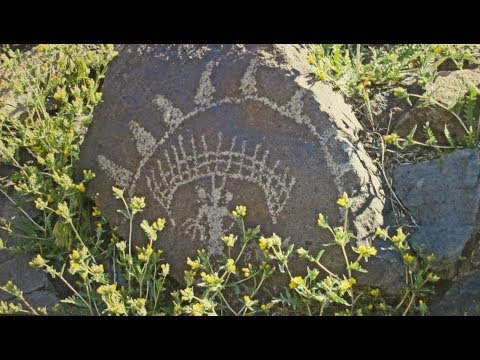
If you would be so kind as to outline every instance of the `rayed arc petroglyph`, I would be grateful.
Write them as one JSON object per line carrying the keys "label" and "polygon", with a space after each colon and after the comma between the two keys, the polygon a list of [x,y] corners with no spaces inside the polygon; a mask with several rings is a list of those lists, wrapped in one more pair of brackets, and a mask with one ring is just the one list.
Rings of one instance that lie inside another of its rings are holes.
{"label": "rayed arc petroglyph", "polygon": [[[320,135],[312,121],[303,111],[302,97],[306,94],[304,89],[298,89],[284,105],[279,105],[265,96],[258,95],[255,77],[258,59],[253,58],[249,63],[240,82],[240,95],[215,99],[215,88],[212,83],[211,76],[215,66],[215,62],[209,62],[201,75],[193,102],[195,106],[193,110],[187,113],[175,107],[170,100],[162,95],[156,95],[152,101],[162,113],[167,132],[158,140],[135,121],[129,122],[129,129],[141,159],[135,171],[125,169],[103,155],[97,155],[97,163],[117,185],[127,189],[129,196],[133,196],[140,180],[146,182],[153,196],[166,211],[166,216],[171,216],[171,207],[176,191],[182,186],[203,178],[211,177],[212,187],[208,195],[205,189],[198,189],[198,195],[204,202],[197,217],[197,231],[203,239],[207,230],[198,228],[199,217],[204,214],[211,229],[217,228],[210,235],[220,236],[225,229],[218,226],[219,219],[214,220],[205,207],[208,201],[212,209],[216,208],[223,217],[227,216],[226,207],[231,196],[224,188],[227,180],[232,179],[246,181],[260,186],[263,191],[268,208],[274,224],[287,201],[291,190],[295,183],[295,176],[288,174],[288,168],[284,167],[283,172],[279,170],[280,159],[271,160],[272,164],[268,164],[268,149],[261,152],[261,144],[248,144],[248,149],[254,147],[253,154],[248,154],[247,143],[238,141],[235,137],[225,140],[226,146],[222,146],[224,141],[222,133],[218,133],[218,141],[216,149],[208,148],[204,135],[198,139],[190,138],[185,140],[181,134],[177,136],[177,145],[166,148],[162,147],[185,121],[210,109],[226,104],[240,104],[248,100],[259,102],[298,124],[307,127],[310,133],[317,138],[321,146],[326,149],[325,143],[330,136],[326,134]],[[346,170],[334,163],[326,150],[327,166],[337,171],[336,183]],[[175,219],[171,219],[171,223],[175,227]],[[192,230],[192,224],[185,226]]]}

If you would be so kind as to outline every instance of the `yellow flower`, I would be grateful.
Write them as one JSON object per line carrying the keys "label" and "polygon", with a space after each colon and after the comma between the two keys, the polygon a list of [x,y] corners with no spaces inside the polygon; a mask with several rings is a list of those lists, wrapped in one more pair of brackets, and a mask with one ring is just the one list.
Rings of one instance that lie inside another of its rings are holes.
{"label": "yellow flower", "polygon": [[259,245],[260,249],[265,250],[270,247],[270,244],[269,239],[262,236],[260,236],[259,241]]}
{"label": "yellow flower", "polygon": [[426,257],[427,261],[431,262],[431,260],[432,262],[435,258],[434,254],[430,254],[432,255],[429,255]]}
{"label": "yellow flower", "polygon": [[29,264],[32,266],[39,267],[43,267],[48,261],[42,258],[43,257],[39,254],[37,254],[37,255]]}
{"label": "yellow flower", "polygon": [[399,142],[397,141],[401,138],[396,133],[392,133],[392,134],[382,136],[385,142],[386,143],[391,145],[395,145]]}
{"label": "yellow flower", "polygon": [[158,232],[164,229],[166,223],[166,219],[162,218],[158,218],[155,222],[152,223],[152,228]]}
{"label": "yellow flower", "polygon": [[351,201],[348,197],[347,193],[345,191],[342,195],[342,197],[337,200],[337,204],[342,207],[345,208],[347,208],[351,206]]}
{"label": "yellow flower", "polygon": [[180,290],[181,298],[183,301],[187,301],[190,302],[194,297],[194,292],[192,287],[188,287],[184,289],[186,290]]}
{"label": "yellow flower", "polygon": [[151,255],[153,252],[154,251],[151,245],[149,244],[148,244],[145,250],[146,255]]}
{"label": "yellow flower", "polygon": [[242,271],[245,278],[248,278],[250,275],[250,269],[248,268],[242,268]]}
{"label": "yellow flower", "polygon": [[323,228],[327,228],[329,227],[328,223],[326,219],[322,213],[319,213],[317,222],[318,226]]}
{"label": "yellow flower", "polygon": [[68,271],[73,275],[80,271],[82,269],[81,265],[77,262],[73,260],[70,260],[70,267]]}
{"label": "yellow flower", "polygon": [[368,304],[367,308],[369,309],[367,310],[372,310],[373,309],[373,305],[372,304]]}
{"label": "yellow flower", "polygon": [[229,234],[228,236],[224,236],[222,237],[222,241],[229,247],[233,247],[237,239],[233,234]]}
{"label": "yellow flower", "polygon": [[82,170],[82,171],[85,181],[87,181],[91,180],[96,177],[96,174],[90,170],[87,170],[86,169]]}
{"label": "yellow flower", "polygon": [[71,259],[76,260],[80,259],[81,255],[80,254],[77,250],[73,250],[70,256]]}
{"label": "yellow flower", "polygon": [[60,202],[57,206],[57,210],[54,212],[58,215],[62,217],[67,220],[70,220],[70,214],[68,206],[66,202],[65,201],[61,203]]}
{"label": "yellow flower", "polygon": [[406,263],[410,264],[411,263],[415,260],[415,257],[407,253],[408,254],[403,255],[403,259],[407,262]]}
{"label": "yellow flower", "polygon": [[47,51],[50,47],[50,45],[46,44],[40,44],[38,45],[37,46],[37,51],[42,52],[43,52]]}
{"label": "yellow flower", "polygon": [[370,293],[371,295],[376,297],[380,295],[380,293],[379,289],[374,289],[370,291]]}
{"label": "yellow flower", "polygon": [[309,64],[313,65],[315,62],[314,57],[311,55],[307,55],[306,59]]}
{"label": "yellow flower", "polygon": [[441,54],[446,47],[446,46],[438,44],[434,44],[436,45],[432,45],[432,49],[435,54],[437,55]]}
{"label": "yellow flower", "polygon": [[102,295],[106,294],[104,295],[110,294],[116,291],[116,283],[108,285],[102,285],[98,287],[97,292]]}
{"label": "yellow flower", "polygon": [[168,275],[169,273],[170,268],[169,264],[161,264],[162,274],[164,277]]}
{"label": "yellow flower", "polygon": [[203,281],[205,282],[207,286],[213,290],[218,290],[220,287],[221,289],[222,278],[221,280],[218,276],[218,273],[208,274],[207,274],[204,272],[202,272],[201,275]]}
{"label": "yellow flower", "polygon": [[395,89],[394,87],[393,93],[395,97],[400,98],[405,97],[407,94],[407,92],[405,88],[400,87],[396,87]]}
{"label": "yellow flower", "polygon": [[247,210],[246,206],[240,205],[238,206],[236,206],[235,210],[232,211],[232,215],[238,218],[242,218],[246,216],[246,212]]}
{"label": "yellow flower", "polygon": [[297,277],[291,278],[291,280],[289,286],[290,289],[294,289],[298,287],[303,286],[305,283],[304,279],[300,276],[295,276]]}
{"label": "yellow flower", "polygon": [[48,203],[43,201],[39,196],[34,202],[35,202],[35,207],[40,210],[44,210],[45,208],[48,204]]}
{"label": "yellow flower", "polygon": [[316,72],[317,77],[321,80],[324,80],[326,77],[326,73],[324,71],[318,70]]}
{"label": "yellow flower", "polygon": [[427,275],[427,279],[431,282],[436,282],[440,280],[440,277],[431,272]]}
{"label": "yellow flower", "polygon": [[352,281],[351,283],[350,279],[345,279],[340,282],[339,287],[341,290],[345,291],[351,288],[352,286]]}
{"label": "yellow flower", "polygon": [[262,304],[261,306],[261,310],[264,311],[269,310],[273,305],[273,303],[265,303],[267,304]]}
{"label": "yellow flower", "polygon": [[146,207],[145,198],[146,197],[139,197],[135,196],[131,199],[130,204],[130,208],[133,214],[134,214],[141,211]]}
{"label": "yellow flower", "polygon": [[85,192],[85,187],[83,183],[78,183],[80,184],[75,185],[76,189],[80,191],[81,192]]}
{"label": "yellow flower", "polygon": [[92,273],[99,275],[104,273],[104,268],[102,264],[98,265],[94,264],[95,265],[92,265],[90,269],[91,269]]}
{"label": "yellow flower", "polygon": [[45,163],[45,159],[40,156],[35,157],[37,158],[37,162],[41,165],[44,165]]}
{"label": "yellow flower", "polygon": [[204,308],[202,304],[200,303],[195,303],[192,307],[192,315],[195,316],[202,316],[204,311]]}
{"label": "yellow flower", "polygon": [[403,229],[402,228],[398,228],[397,230],[397,234],[391,238],[394,243],[401,243],[406,239],[406,235],[403,233]]}
{"label": "yellow flower", "polygon": [[236,269],[236,267],[234,259],[230,258],[229,258],[225,266],[225,271],[228,273],[235,273]]}
{"label": "yellow flower", "polygon": [[371,246],[362,244],[358,247],[357,252],[363,257],[367,258],[370,256],[375,256],[377,253],[377,249]]}
{"label": "yellow flower", "polygon": [[62,100],[60,101],[67,102],[68,100],[68,95],[65,89],[66,88],[61,87],[60,88],[59,87],[55,93],[54,92],[53,98],[57,100]]}
{"label": "yellow flower", "polygon": [[191,260],[190,257],[187,257],[187,265],[189,265],[190,266],[192,270],[194,270],[198,269],[200,265],[200,261],[198,259],[194,261]]}
{"label": "yellow flower", "polygon": [[113,194],[116,199],[119,199],[123,197],[124,191],[124,190],[117,188],[113,186],[112,189]]}
{"label": "yellow flower", "polygon": [[377,227],[375,232],[375,236],[378,236],[385,240],[388,236],[388,232],[387,229],[382,229],[378,227]]}
{"label": "yellow flower", "polygon": [[101,216],[101,212],[98,207],[93,207],[92,216],[97,217]]}
{"label": "yellow flower", "polygon": [[245,305],[247,308],[251,309],[254,304],[258,302],[257,300],[254,301],[247,295],[246,294],[243,298]]}

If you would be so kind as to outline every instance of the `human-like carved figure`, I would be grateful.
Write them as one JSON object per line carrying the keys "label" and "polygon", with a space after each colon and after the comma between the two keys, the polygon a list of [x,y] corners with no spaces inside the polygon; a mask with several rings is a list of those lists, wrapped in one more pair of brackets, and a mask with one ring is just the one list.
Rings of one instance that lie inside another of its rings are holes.
{"label": "human-like carved figure", "polygon": [[[189,236],[198,241],[204,242],[209,253],[222,253],[222,244],[219,240],[225,233],[230,231],[234,227],[233,217],[228,209],[228,205],[233,198],[233,194],[224,188],[226,178],[222,178],[222,186],[218,187],[214,187],[214,180],[212,177],[212,188],[209,194],[203,187],[197,189],[199,200],[201,204],[196,217],[186,220],[181,226],[184,230],[185,235]],[[229,223],[225,226],[225,220]]]}

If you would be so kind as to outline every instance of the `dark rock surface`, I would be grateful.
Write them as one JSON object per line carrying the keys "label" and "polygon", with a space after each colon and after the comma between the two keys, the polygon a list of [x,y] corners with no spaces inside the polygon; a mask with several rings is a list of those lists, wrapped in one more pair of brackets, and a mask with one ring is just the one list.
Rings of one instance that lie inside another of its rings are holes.
{"label": "dark rock surface", "polygon": [[443,295],[441,299],[432,305],[431,315],[454,316],[462,316],[466,315],[475,316],[480,316],[480,271],[475,271],[454,283],[447,292]]}
{"label": "dark rock surface", "polygon": [[[45,273],[30,266],[29,262],[34,258],[34,254],[29,254],[17,255],[3,248],[0,252],[0,286],[5,285],[8,281],[12,281],[19,289],[23,291],[25,298],[35,307],[41,307],[46,306],[49,310],[59,301],[56,295],[51,289],[50,283]],[[26,216],[6,197],[0,192],[0,217],[12,223],[12,229],[16,229],[16,221]],[[14,191],[6,188],[3,190],[33,218],[36,211],[30,204],[23,203],[21,196],[15,196]],[[13,246],[16,240],[14,236],[10,236],[6,231],[0,230],[0,236],[6,246]],[[0,290],[0,300],[4,301],[6,300],[16,302],[11,295]],[[6,167],[0,167],[4,172],[8,177],[8,172]]]}
{"label": "dark rock surface", "polygon": [[[358,140],[357,133],[361,126],[341,96],[323,84],[313,81],[306,59],[306,51],[302,46],[286,45],[180,45],[125,45],[109,67],[103,87],[103,102],[95,110],[93,123],[82,146],[78,174],[84,169],[92,169],[98,176],[86,187],[90,195],[98,194],[97,203],[111,223],[118,226],[121,234],[126,235],[129,228],[116,211],[123,205],[112,196],[112,186],[125,188],[128,196],[146,196],[147,208],[136,220],[133,239],[137,245],[147,240],[138,227],[141,217],[153,222],[158,217],[167,217],[167,225],[156,244],[163,249],[175,275],[179,278],[187,256],[194,256],[197,248],[205,248],[212,256],[222,253],[223,244],[218,238],[225,233],[240,231],[230,212],[237,205],[247,205],[247,226],[260,224],[264,234],[278,233],[284,240],[315,251],[330,239],[328,233],[315,226],[318,212],[324,213],[334,225],[342,218],[335,200],[345,191],[354,199],[352,227],[361,241],[383,222],[384,195],[374,166]],[[376,280],[395,293],[400,285],[403,270],[397,257],[385,253],[380,261],[369,263],[370,267],[378,266],[382,278]],[[325,259],[333,266],[343,264],[343,258],[333,256]]]}
{"label": "dark rock surface", "polygon": [[480,197],[479,177],[480,173],[480,152],[476,150],[457,150],[450,154],[430,162],[404,165],[396,167],[393,172],[393,182],[397,195],[407,208],[411,210],[421,224],[410,237],[410,242],[414,250],[424,256],[434,254],[438,260],[438,267],[445,269],[450,268],[448,276],[453,276],[452,267],[462,255],[469,242],[474,240],[478,228]]}

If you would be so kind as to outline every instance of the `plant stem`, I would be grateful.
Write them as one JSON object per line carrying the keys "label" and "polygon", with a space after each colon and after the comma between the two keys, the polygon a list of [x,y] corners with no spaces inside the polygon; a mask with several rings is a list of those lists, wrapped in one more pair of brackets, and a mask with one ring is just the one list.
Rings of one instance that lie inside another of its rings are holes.
{"label": "plant stem", "polygon": [[43,232],[47,231],[46,230],[45,228],[41,226],[37,223],[20,207],[4,190],[0,188],[0,192],[20,210],[33,224]]}
{"label": "plant stem", "polygon": [[407,307],[402,315],[402,316],[406,316],[408,312],[410,309],[410,308],[414,302],[416,297],[417,296],[413,295]]}
{"label": "plant stem", "polygon": [[431,98],[428,98],[423,95],[411,94],[409,92],[408,96],[411,96],[426,100],[434,104],[451,113],[458,121],[461,125],[465,131],[467,133],[468,133],[468,129],[467,128],[459,116],[452,111],[448,108],[439,102]]}

